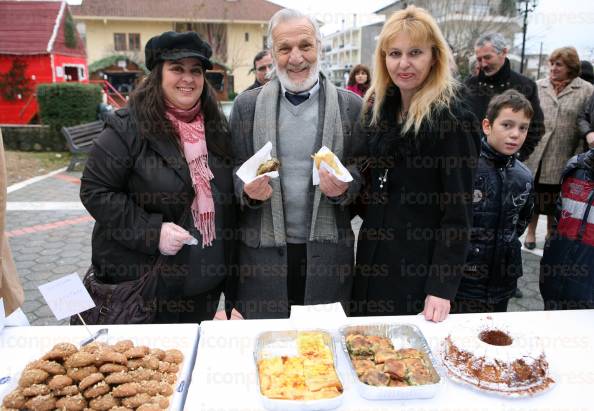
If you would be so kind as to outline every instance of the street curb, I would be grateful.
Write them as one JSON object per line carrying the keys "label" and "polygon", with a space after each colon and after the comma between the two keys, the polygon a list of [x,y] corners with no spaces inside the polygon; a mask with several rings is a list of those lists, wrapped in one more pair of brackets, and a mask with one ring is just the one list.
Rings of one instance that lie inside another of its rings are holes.
{"label": "street curb", "polygon": [[76,202],[7,202],[7,211],[86,211],[86,209],[80,201]]}
{"label": "street curb", "polygon": [[12,185],[7,188],[7,195],[13,192],[23,188],[27,186],[43,180],[52,176],[63,172],[67,170],[67,167],[64,167],[44,175],[34,177],[29,179]]}

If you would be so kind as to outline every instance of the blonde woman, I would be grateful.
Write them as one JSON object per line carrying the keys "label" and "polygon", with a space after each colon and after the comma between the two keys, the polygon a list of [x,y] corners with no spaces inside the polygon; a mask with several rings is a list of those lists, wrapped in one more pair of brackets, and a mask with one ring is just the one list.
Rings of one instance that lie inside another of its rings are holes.
{"label": "blonde woman", "polygon": [[469,231],[472,223],[473,178],[480,147],[477,120],[460,101],[457,82],[453,79],[449,65],[450,50],[433,18],[423,9],[410,6],[404,10],[394,13],[385,24],[379,37],[375,57],[376,72],[365,98],[364,107],[369,107],[364,117],[369,129],[369,192],[362,198],[368,205],[359,237],[357,256],[357,275],[354,286],[353,311],[360,315],[402,315],[423,313],[426,320],[442,322],[450,312],[450,303],[455,297],[467,252]]}

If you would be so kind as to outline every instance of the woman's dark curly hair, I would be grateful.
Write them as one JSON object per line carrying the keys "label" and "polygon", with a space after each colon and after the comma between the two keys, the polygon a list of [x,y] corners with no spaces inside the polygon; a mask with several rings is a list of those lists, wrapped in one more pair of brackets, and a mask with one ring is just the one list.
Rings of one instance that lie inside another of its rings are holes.
{"label": "woman's dark curly hair", "polygon": [[[135,119],[138,132],[142,139],[152,135],[170,139],[181,149],[179,138],[172,124],[166,117],[165,97],[162,86],[163,70],[164,64],[161,60],[153,69],[146,78],[131,94],[128,106]],[[200,97],[202,111],[204,118],[206,133],[206,142],[209,151],[223,158],[229,158],[231,153],[228,123],[216,98],[214,90],[207,80],[205,75],[203,91]]]}

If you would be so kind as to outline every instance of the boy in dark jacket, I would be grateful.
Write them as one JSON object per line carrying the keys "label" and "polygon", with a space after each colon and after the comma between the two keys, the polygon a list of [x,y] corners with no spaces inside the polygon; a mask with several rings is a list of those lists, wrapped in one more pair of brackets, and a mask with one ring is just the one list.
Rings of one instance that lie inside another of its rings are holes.
{"label": "boy in dark jacket", "polygon": [[543,258],[541,262],[540,283],[540,289],[544,302],[545,310],[574,309],[594,309],[594,148],[586,152],[572,158],[568,163],[562,175],[561,193],[557,206],[556,223],[554,227],[553,234],[545,246]]}
{"label": "boy in dark jacket", "polygon": [[509,301],[516,288],[517,280],[522,274],[521,244],[519,238],[527,226],[533,210],[533,178],[529,169],[517,159],[517,154],[526,138],[531,119],[534,112],[530,103],[524,96],[515,90],[508,90],[490,100],[485,119],[481,122],[484,135],[474,186],[473,199],[473,226],[467,264],[459,287],[454,306],[454,311],[459,313],[478,312],[505,312]]}

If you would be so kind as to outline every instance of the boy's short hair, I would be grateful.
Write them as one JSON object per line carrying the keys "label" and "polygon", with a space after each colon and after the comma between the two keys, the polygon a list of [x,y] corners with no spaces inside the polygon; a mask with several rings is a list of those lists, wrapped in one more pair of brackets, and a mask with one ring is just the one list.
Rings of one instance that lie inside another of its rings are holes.
{"label": "boy's short hair", "polygon": [[489,121],[492,124],[499,115],[502,109],[507,108],[511,108],[513,112],[523,111],[526,117],[530,119],[534,116],[534,111],[530,101],[522,94],[516,90],[512,89],[509,89],[501,94],[494,96],[489,102],[486,113],[486,117]]}

